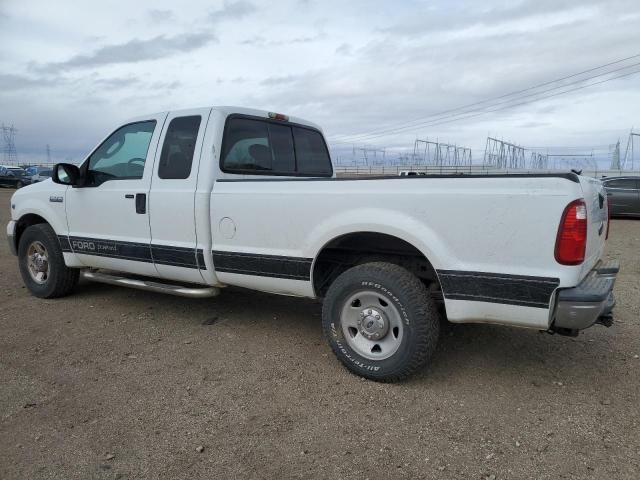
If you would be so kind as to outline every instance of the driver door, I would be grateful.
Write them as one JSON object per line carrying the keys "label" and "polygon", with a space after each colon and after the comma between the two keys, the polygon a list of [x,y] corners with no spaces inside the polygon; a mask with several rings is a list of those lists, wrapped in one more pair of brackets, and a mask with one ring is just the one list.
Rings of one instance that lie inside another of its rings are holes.
{"label": "driver door", "polygon": [[152,276],[158,275],[152,259],[150,247],[149,194],[154,161],[161,131],[166,117],[166,113],[142,118],[120,127],[98,146],[81,166],[82,175],[87,179],[83,186],[67,188],[65,199],[70,248],[82,263],[88,267],[101,268]]}

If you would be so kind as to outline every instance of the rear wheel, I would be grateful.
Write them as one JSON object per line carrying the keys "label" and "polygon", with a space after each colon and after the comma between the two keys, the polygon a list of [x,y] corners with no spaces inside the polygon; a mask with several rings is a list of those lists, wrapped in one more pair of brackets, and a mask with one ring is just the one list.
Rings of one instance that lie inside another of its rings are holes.
{"label": "rear wheel", "polygon": [[18,181],[16,184],[16,189],[19,189],[23,187],[24,185],[22,181]]}
{"label": "rear wheel", "polygon": [[34,296],[42,298],[53,298],[65,296],[72,292],[78,281],[79,275],[79,270],[69,268],[65,265],[61,247],[54,231],[48,224],[37,224],[27,228],[20,238],[18,252],[20,273],[26,286]]}
{"label": "rear wheel", "polygon": [[353,267],[342,274],[335,280],[329,289],[323,303],[323,330],[335,355],[352,372],[373,380],[390,382],[404,379],[426,364],[436,348],[439,330],[439,316],[435,303],[420,280],[402,267],[384,262],[373,262]]}

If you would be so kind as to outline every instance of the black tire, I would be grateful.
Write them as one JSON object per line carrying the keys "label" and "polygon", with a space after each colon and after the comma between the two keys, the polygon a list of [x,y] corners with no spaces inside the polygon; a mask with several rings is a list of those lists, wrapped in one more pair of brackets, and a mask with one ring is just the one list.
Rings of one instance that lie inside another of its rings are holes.
{"label": "black tire", "polygon": [[[397,382],[405,379],[427,364],[435,351],[439,333],[440,319],[436,305],[425,287],[417,277],[400,266],[383,262],[374,262],[353,267],[343,273],[333,282],[324,298],[322,316],[323,331],[335,355],[351,372],[372,380],[384,382]],[[396,309],[404,329],[396,351],[390,357],[378,360],[366,358],[350,346],[343,330],[341,313],[350,299],[362,292],[370,292],[386,301]]]}
{"label": "black tire", "polygon": [[[24,231],[19,240],[18,253],[19,267],[22,278],[29,291],[35,296],[41,298],[54,298],[66,296],[72,292],[79,280],[79,270],[69,268],[65,265],[62,250],[57,236],[49,224],[38,224],[29,227]],[[46,249],[48,257],[49,271],[48,278],[42,283],[35,282],[29,271],[27,254],[29,247],[33,242],[40,242]]]}
{"label": "black tire", "polygon": [[20,181],[19,180],[16,184],[16,189],[19,189],[23,187],[25,185]]}

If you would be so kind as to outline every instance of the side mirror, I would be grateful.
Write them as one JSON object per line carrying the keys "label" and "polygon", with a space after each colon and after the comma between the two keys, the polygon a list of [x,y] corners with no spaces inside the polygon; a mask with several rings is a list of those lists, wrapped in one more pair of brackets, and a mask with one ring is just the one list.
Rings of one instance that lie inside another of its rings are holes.
{"label": "side mirror", "polygon": [[80,177],[80,172],[79,168],[75,165],[67,163],[59,163],[54,166],[52,173],[52,181],[55,183],[65,185],[78,185]]}

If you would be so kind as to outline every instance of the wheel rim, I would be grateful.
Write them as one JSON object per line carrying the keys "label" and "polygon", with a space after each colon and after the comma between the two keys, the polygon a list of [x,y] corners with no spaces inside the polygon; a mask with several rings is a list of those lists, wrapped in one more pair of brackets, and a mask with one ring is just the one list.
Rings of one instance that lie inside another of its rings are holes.
{"label": "wheel rim", "polygon": [[341,325],[346,342],[356,353],[370,360],[383,360],[392,356],[399,348],[403,339],[404,329],[400,314],[396,307],[385,297],[376,291],[368,290],[362,290],[352,295],[346,300],[341,313]]}
{"label": "wheel rim", "polygon": [[47,282],[50,272],[50,267],[47,250],[41,241],[34,241],[29,246],[27,252],[27,267],[30,275],[33,281],[39,284],[43,284]]}

